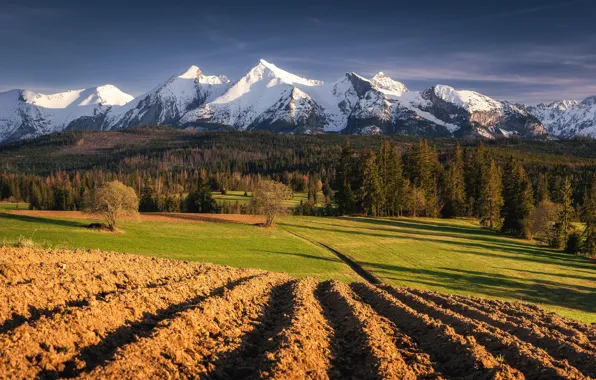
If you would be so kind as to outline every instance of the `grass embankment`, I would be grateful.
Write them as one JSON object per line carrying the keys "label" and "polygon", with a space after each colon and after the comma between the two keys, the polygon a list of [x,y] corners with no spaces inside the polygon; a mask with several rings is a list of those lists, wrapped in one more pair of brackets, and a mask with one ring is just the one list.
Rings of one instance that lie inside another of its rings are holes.
{"label": "grass embankment", "polygon": [[533,302],[552,311],[587,322],[596,322],[596,262],[545,248],[526,241],[510,238],[481,228],[476,222],[464,220],[288,217],[281,218],[272,230],[249,225],[200,222],[180,223],[149,221],[124,221],[118,226],[124,233],[93,232],[83,227],[92,220],[60,218],[60,212],[53,216],[27,216],[12,212],[0,213],[0,241],[16,240],[20,236],[62,247],[75,248],[95,248],[187,260],[204,261],[220,264],[287,272],[297,276],[312,276],[322,279],[331,278],[350,280],[358,277],[331,252],[312,242],[324,244],[346,255],[383,281],[392,284],[451,293]]}
{"label": "grass embankment", "polygon": [[100,232],[88,230],[85,226],[98,220],[74,218],[57,218],[48,215],[59,216],[61,212],[38,212],[44,216],[30,216],[36,213],[28,211],[26,216],[16,212],[0,213],[0,242],[16,241],[21,236],[42,244],[63,248],[99,249],[177,259],[208,262],[224,265],[259,268],[271,271],[286,272],[296,276],[313,276],[320,279],[335,278],[348,281],[356,278],[350,268],[325,249],[304,241],[281,229],[267,229],[247,224],[221,223],[194,221],[123,221],[118,224],[121,233]]}

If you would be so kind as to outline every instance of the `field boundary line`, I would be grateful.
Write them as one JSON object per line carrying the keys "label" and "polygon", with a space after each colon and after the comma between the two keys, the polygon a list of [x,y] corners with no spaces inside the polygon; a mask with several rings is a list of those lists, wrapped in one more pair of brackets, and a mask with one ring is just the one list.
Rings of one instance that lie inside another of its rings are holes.
{"label": "field boundary line", "polygon": [[358,276],[367,282],[373,285],[380,285],[384,284],[379,278],[367,270],[363,268],[360,264],[347,255],[328,245],[305,237],[299,234],[282,227],[277,226],[290,234],[308,242],[315,245],[325,249],[333,254],[352,269]]}

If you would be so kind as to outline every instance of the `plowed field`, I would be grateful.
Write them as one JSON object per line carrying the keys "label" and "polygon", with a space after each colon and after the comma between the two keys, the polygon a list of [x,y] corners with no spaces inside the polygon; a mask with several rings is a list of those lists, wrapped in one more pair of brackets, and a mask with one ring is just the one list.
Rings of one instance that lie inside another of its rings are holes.
{"label": "plowed field", "polygon": [[373,379],[460,378],[483,379],[582,379],[596,376],[596,325],[587,325],[543,311],[531,305],[457,296],[364,283],[319,282],[311,278],[295,279],[283,274],[96,251],[48,251],[28,249],[0,248],[0,378],[199,378],[228,379],[272,378],[283,379]]}

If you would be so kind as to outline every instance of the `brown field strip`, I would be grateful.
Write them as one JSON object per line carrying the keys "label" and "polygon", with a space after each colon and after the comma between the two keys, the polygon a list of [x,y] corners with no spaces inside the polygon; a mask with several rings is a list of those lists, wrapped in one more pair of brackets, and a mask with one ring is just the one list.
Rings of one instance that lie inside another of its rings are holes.
{"label": "brown field strip", "polygon": [[86,378],[335,379],[584,379],[596,376],[595,364],[594,325],[590,326],[543,311],[535,306],[364,283],[319,282],[313,278],[293,279],[284,274],[97,251],[64,251],[0,248],[0,378]]}

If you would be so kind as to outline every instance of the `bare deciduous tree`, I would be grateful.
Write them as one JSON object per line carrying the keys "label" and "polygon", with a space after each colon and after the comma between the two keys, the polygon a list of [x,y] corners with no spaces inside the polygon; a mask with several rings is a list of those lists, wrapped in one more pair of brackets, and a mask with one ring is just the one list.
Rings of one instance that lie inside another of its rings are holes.
{"label": "bare deciduous tree", "polygon": [[257,186],[252,195],[252,199],[257,212],[265,216],[266,217],[265,228],[271,225],[276,215],[280,213],[283,209],[283,201],[291,199],[293,195],[292,190],[287,186],[282,183],[270,180],[262,180]]}

